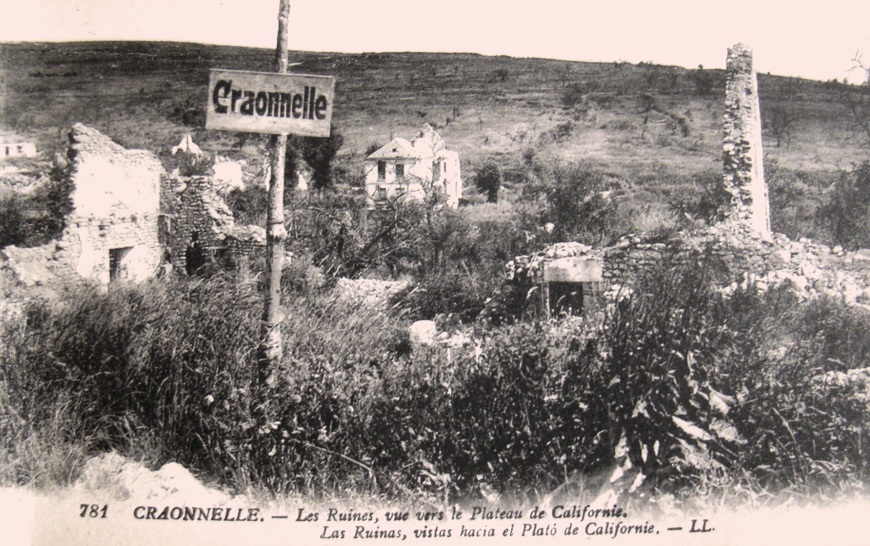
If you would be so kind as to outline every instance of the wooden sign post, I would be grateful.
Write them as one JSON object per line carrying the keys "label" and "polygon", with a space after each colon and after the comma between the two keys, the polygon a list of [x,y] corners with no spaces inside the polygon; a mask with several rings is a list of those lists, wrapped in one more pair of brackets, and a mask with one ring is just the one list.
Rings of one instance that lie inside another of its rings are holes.
{"label": "wooden sign post", "polygon": [[283,353],[281,330],[282,314],[280,308],[281,281],[286,233],[283,210],[285,155],[288,134],[321,137],[329,137],[334,93],[334,77],[287,74],[289,31],[289,0],[280,0],[278,33],[275,66],[276,73],[265,73],[222,70],[211,70],[206,121],[206,129],[214,129],[272,134],[271,175],[268,197],[266,252],[266,290],[255,386],[255,400],[259,400],[259,393]]}

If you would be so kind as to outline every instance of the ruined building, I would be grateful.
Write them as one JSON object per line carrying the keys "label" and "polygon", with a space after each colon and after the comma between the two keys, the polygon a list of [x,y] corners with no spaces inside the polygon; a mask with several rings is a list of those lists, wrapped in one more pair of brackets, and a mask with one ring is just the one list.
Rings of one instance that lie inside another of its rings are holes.
{"label": "ruined building", "polygon": [[249,253],[262,251],[265,239],[263,229],[255,226],[235,227],[231,212],[215,191],[208,177],[169,177],[155,154],[147,151],[125,149],[95,129],[77,123],[71,128],[68,158],[72,186],[72,211],[65,219],[66,226],[60,238],[40,247],[28,248],[6,247],[0,253],[4,259],[2,264],[24,286],[43,286],[50,289],[83,279],[104,286],[114,281],[142,282],[173,265],[180,271],[188,270],[188,249],[196,248],[204,262],[218,254],[237,262]]}
{"label": "ruined building", "polygon": [[265,230],[258,226],[237,226],[229,208],[215,188],[214,181],[205,175],[171,179],[169,195],[164,204],[163,221],[163,242],[168,254],[167,258],[175,270],[193,274],[209,261],[216,261],[223,265],[237,265],[261,257],[265,246]]}
{"label": "ruined building", "polygon": [[443,140],[427,122],[414,139],[395,138],[374,152],[366,158],[366,190],[368,207],[373,208],[386,201],[402,198],[421,200],[431,191],[440,192],[445,196],[448,206],[456,208],[462,195],[462,182],[458,152],[447,150]]}
{"label": "ruined building", "polygon": [[66,220],[66,227],[60,239],[41,247],[29,248],[7,247],[2,251],[17,278],[26,285],[51,285],[83,278],[104,285],[115,279],[140,281],[152,276],[160,264],[161,247],[158,237],[158,213],[163,167],[151,152],[127,150],[93,129],[77,123],[72,129],[70,136],[70,173],[74,186],[72,196],[73,210]]}
{"label": "ruined building", "polygon": [[728,51],[723,150],[724,162],[723,185],[732,198],[724,221],[714,226],[681,234],[667,243],[647,240],[643,234],[626,236],[608,248],[593,248],[577,243],[557,243],[533,255],[517,257],[507,265],[507,279],[484,313],[496,316],[504,311],[499,307],[524,299],[525,311],[551,316],[564,313],[585,314],[598,308],[645,270],[658,264],[695,265],[712,259],[728,290],[750,282],[761,288],[788,285],[798,297],[807,298],[822,294],[835,297],[849,304],[870,307],[870,250],[847,252],[838,247],[831,248],[803,239],[793,242],[783,235],[772,235],[767,185],[764,178],[758,88],[750,48],[739,43]]}

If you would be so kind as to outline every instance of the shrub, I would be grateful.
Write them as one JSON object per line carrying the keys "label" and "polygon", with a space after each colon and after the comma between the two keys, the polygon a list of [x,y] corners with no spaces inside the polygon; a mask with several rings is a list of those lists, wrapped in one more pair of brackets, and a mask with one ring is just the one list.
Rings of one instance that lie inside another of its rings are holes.
{"label": "shrub", "polygon": [[334,186],[335,180],[333,170],[335,158],[344,141],[344,137],[336,128],[330,126],[330,136],[321,138],[292,136],[288,138],[285,160],[285,181],[295,181],[300,167],[300,161],[303,160],[312,169],[312,189],[321,190]]}
{"label": "shrub", "polygon": [[264,187],[257,185],[252,186],[247,186],[242,189],[235,188],[230,191],[226,197],[225,201],[232,212],[236,223],[240,225],[265,225],[265,220],[268,207],[268,192]]}
{"label": "shrub", "polygon": [[474,177],[475,187],[481,192],[486,194],[487,198],[487,202],[492,203],[498,202],[498,196],[501,185],[501,172],[497,164],[490,161],[477,171]]}
{"label": "shrub", "polygon": [[820,224],[826,227],[832,235],[833,243],[852,249],[863,248],[870,246],[870,192],[870,163],[866,162],[850,172],[843,172],[840,177],[829,191],[828,197],[823,205],[818,210]]}
{"label": "shrub", "polygon": [[22,210],[21,200],[15,194],[0,200],[0,248],[12,245],[20,246],[26,241],[28,233],[25,223],[25,219]]}
{"label": "shrub", "polygon": [[[590,474],[627,460],[657,489],[673,490],[726,477],[764,493],[832,491],[866,477],[866,387],[842,374],[863,365],[870,346],[866,313],[829,300],[800,304],[785,291],[760,292],[749,286],[725,297],[712,281],[717,267],[702,256],[695,263],[658,265],[641,276],[608,311],[603,323],[584,318],[477,327],[474,345],[451,350],[417,348],[410,354],[406,315],[365,307],[296,287],[288,293],[284,355],[256,405],[250,394],[262,300],[251,284],[239,286],[224,276],[97,290],[73,291],[58,304],[36,303],[26,309],[22,320],[6,322],[0,376],[0,478],[21,483],[71,480],[86,455],[108,449],[141,454],[156,464],[173,459],[213,479],[242,489],[252,485],[309,495],[356,493],[420,498],[441,503],[490,489],[535,501],[578,474]],[[449,268],[439,277],[452,284]]]}
{"label": "shrub", "polygon": [[725,189],[721,181],[722,175],[720,171],[709,170],[697,173],[693,176],[691,182],[694,192],[683,191],[669,198],[668,202],[671,207],[680,216],[692,220],[701,222],[707,225],[712,225],[724,219],[725,212],[730,205],[731,196]]}
{"label": "shrub", "polygon": [[578,241],[591,244],[598,244],[605,241],[614,234],[612,231],[615,205],[605,194],[605,175],[588,165],[580,163],[556,164],[543,175],[543,182],[523,187],[523,196],[534,205],[522,213],[522,223],[533,230],[551,224],[548,241]]}
{"label": "shrub", "polygon": [[68,166],[55,166],[51,170],[47,181],[31,194],[26,196],[12,194],[0,200],[0,248],[10,245],[27,246],[38,246],[60,237],[66,225],[66,217],[73,211],[72,194],[74,187]]}
{"label": "shrub", "polygon": [[401,298],[410,311],[411,316],[418,319],[433,319],[440,315],[454,315],[459,322],[470,323],[478,316],[495,287],[491,277],[478,270],[447,269],[429,273],[420,279],[408,293]]}

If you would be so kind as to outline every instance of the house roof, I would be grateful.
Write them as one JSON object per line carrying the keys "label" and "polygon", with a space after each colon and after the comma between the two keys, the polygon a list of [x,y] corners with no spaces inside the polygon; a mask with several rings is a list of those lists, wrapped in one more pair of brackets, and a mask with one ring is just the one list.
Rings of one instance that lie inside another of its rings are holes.
{"label": "house roof", "polygon": [[395,138],[368,156],[368,159],[382,159],[405,158],[417,158],[422,157],[418,150],[407,140],[403,138]]}
{"label": "house roof", "polygon": [[432,157],[444,147],[443,140],[427,122],[416,137],[411,141],[401,138],[395,138],[388,143],[371,154],[367,159],[374,160],[404,158],[419,158]]}

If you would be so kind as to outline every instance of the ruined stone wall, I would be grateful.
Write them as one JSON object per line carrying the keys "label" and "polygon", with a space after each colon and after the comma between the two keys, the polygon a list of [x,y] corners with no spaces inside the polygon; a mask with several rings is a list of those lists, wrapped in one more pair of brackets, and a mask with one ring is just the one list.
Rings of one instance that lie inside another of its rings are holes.
{"label": "ruined stone wall", "polygon": [[739,285],[752,282],[762,290],[786,284],[797,295],[803,298],[811,298],[824,295],[839,299],[848,304],[870,305],[870,251],[847,252],[838,247],[832,249],[805,239],[795,242],[779,234],[771,241],[764,240],[744,224],[735,223],[718,225],[668,243],[646,243],[636,238],[624,239],[606,250],[603,266],[605,281],[614,285],[630,284],[641,271],[662,263],[670,265],[699,265],[706,260],[720,285],[734,289]]}
{"label": "ruined stone wall", "polygon": [[738,44],[728,50],[726,69],[726,88],[723,147],[724,163],[724,188],[731,195],[732,203],[726,214],[728,218],[746,223],[766,240],[771,239],[771,227],[767,184],[764,177],[761,123],[757,79],[753,65],[751,48],[743,44]]}
{"label": "ruined stone wall", "polygon": [[[135,282],[141,282],[155,275],[160,265],[162,252],[157,235],[158,231],[157,214],[123,217],[95,218],[72,218],[65,232],[78,239],[80,252],[74,266],[79,277],[92,280],[104,285],[110,283],[110,254],[113,249],[126,249],[118,274],[119,279]],[[72,252],[68,257],[73,258]]]}
{"label": "ruined stone wall", "polygon": [[[158,235],[158,214],[162,166],[154,154],[146,151],[126,150],[98,131],[77,123],[70,132],[70,175],[74,189],[71,194],[73,211],[66,219],[66,227],[59,240],[36,248],[7,247],[3,252],[7,265],[24,285],[53,287],[83,279],[105,285],[109,283],[111,274],[115,274],[118,280],[139,282],[153,276],[159,268],[162,253]],[[114,255],[114,270],[110,267]]]}
{"label": "ruined stone wall", "polygon": [[161,178],[164,173],[161,163],[152,152],[137,150],[127,150],[96,130],[77,123],[70,133],[71,175],[74,187],[72,195],[73,211],[67,222],[65,237],[70,236],[79,240],[79,254],[75,262],[75,270],[80,277],[106,285],[110,279],[110,252],[114,249],[127,249],[117,272],[120,278],[138,283],[154,275],[160,265],[161,251],[157,227]]}
{"label": "ruined stone wall", "polygon": [[534,255],[517,257],[507,265],[507,280],[488,307],[498,313],[498,306],[511,305],[505,299],[525,297],[527,306],[536,306],[540,298],[535,293],[542,285],[542,273],[548,264],[567,257],[599,263],[601,268],[601,290],[596,293],[597,302],[584,302],[584,306],[594,311],[626,287],[630,287],[644,272],[656,267],[707,266],[717,285],[728,291],[751,282],[762,290],[786,284],[798,297],[806,299],[824,295],[836,298],[848,304],[870,306],[870,250],[847,252],[839,247],[830,248],[807,240],[792,241],[779,234],[772,240],[766,240],[744,222],[734,221],[680,235],[666,242],[649,241],[642,236],[626,236],[610,247],[597,249],[576,243],[558,243]]}
{"label": "ruined stone wall", "polygon": [[751,232],[741,223],[719,225],[691,234],[683,234],[679,237],[666,243],[645,241],[642,237],[634,236],[625,237],[605,250],[603,262],[603,276],[606,283],[615,284],[631,283],[643,271],[662,264],[674,267],[689,265],[700,265],[706,261],[717,277],[722,280],[739,278],[746,273],[760,275],[784,265],[781,258],[774,250],[773,245],[767,244],[758,235]]}
{"label": "ruined stone wall", "polygon": [[168,224],[168,239],[165,243],[170,250],[172,264],[179,271],[185,271],[187,267],[186,251],[194,242],[194,232],[198,243],[205,252],[208,258],[226,257],[236,262],[251,256],[261,257],[265,246],[265,230],[257,226],[236,226],[232,213],[221,196],[216,192],[212,178],[205,176],[195,176],[178,178],[171,181],[170,191],[169,208],[165,216]]}

